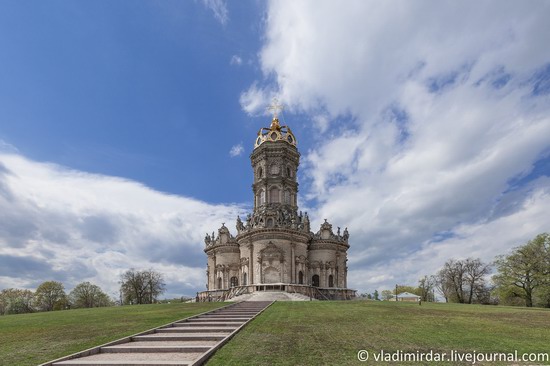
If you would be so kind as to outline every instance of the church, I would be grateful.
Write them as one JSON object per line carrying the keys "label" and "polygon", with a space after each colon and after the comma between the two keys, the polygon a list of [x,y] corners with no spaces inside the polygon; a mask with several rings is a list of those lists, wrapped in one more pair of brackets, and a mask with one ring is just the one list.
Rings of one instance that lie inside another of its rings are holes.
{"label": "church", "polygon": [[216,233],[207,234],[205,238],[207,261],[207,290],[199,293],[200,301],[225,300],[241,294],[259,291],[280,291],[293,292],[321,299],[347,299],[355,296],[355,291],[347,288],[347,251],[349,247],[349,234],[347,229],[335,229],[326,219],[316,232],[312,232],[307,212],[299,211],[297,203],[298,184],[297,177],[300,155],[297,148],[297,139],[288,126],[281,126],[275,110],[270,127],[260,129],[256,138],[253,151],[250,157],[253,171],[253,211],[244,218],[236,218],[236,236],[223,223]]}

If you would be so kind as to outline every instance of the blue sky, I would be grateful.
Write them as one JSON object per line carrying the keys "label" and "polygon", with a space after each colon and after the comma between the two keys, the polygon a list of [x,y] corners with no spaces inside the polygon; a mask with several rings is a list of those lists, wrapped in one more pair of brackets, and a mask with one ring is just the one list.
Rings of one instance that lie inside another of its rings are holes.
{"label": "blue sky", "polygon": [[169,297],[204,290],[204,259],[202,238],[225,221],[233,232],[235,216],[250,210],[252,176],[248,156],[258,129],[270,123],[265,108],[275,95],[285,104],[284,119],[296,134],[302,156],[299,174],[301,208],[310,212],[314,231],[325,217],[336,226],[350,228],[349,285],[363,292],[391,288],[397,283],[415,284],[422,275],[435,273],[447,259],[474,256],[489,261],[549,228],[550,198],[550,51],[548,47],[550,5],[544,1],[429,2],[321,1],[194,1],[0,1],[0,288],[15,287],[35,288],[43,279],[63,280],[68,290],[83,280],[93,281],[114,295],[119,274],[129,267],[154,268],[166,274]]}

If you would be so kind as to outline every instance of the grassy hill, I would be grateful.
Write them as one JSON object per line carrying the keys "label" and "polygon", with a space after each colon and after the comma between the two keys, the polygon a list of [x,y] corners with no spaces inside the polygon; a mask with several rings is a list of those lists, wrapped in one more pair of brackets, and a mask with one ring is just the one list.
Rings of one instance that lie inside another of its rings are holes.
{"label": "grassy hill", "polygon": [[[353,301],[349,302],[279,302],[274,304],[214,355],[207,365],[358,365],[357,352],[362,349],[370,351],[369,365],[378,364],[373,361],[373,352],[415,351],[451,352],[449,351],[486,353],[491,352],[550,352],[550,310],[540,309],[450,304],[423,304]],[[8,316],[0,317],[0,365],[33,365],[214,308],[223,304],[164,304],[76,310]],[[528,364],[548,364],[548,362],[532,362]],[[492,362],[488,365],[508,364]]]}
{"label": "grassy hill", "polygon": [[[417,351],[424,352],[473,352],[483,353],[494,352],[512,352],[516,350],[520,353],[541,352],[550,353],[550,311],[546,309],[532,309],[509,307],[451,304],[409,303],[353,301],[349,302],[279,302],[274,304],[214,355],[206,365],[358,365],[357,354],[359,350],[368,350],[370,354],[368,365],[388,364],[381,362],[373,362],[373,352]],[[424,363],[412,362],[411,364],[446,364],[441,362]],[[512,363],[485,362],[490,365]],[[548,364],[548,362],[530,362],[529,364]],[[407,364],[404,362],[394,362],[393,365]],[[463,362],[465,366],[472,362]]]}
{"label": "grassy hill", "polygon": [[18,366],[35,365],[145,330],[168,323],[224,305],[223,303],[210,303],[188,304],[177,303],[169,304],[143,305],[73,310],[42,313],[0,316],[0,366]]}

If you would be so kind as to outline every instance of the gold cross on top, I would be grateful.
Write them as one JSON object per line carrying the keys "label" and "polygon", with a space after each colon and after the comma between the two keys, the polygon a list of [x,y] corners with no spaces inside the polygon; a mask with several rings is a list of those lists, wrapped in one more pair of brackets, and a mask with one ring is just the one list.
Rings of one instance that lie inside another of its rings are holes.
{"label": "gold cross on top", "polygon": [[284,108],[284,106],[283,105],[278,103],[278,100],[275,96],[272,100],[272,104],[267,108],[269,111],[273,111],[273,119],[276,119],[277,117],[278,111],[282,111]]}

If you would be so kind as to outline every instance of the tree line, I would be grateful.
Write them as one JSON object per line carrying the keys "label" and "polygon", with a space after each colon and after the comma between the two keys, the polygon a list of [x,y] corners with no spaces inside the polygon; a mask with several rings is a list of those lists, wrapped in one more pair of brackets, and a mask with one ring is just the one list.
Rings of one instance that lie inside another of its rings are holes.
{"label": "tree line", "polygon": [[39,285],[35,292],[25,289],[10,288],[0,291],[0,315],[17,314],[45,311],[63,310],[74,308],[87,308],[134,304],[149,304],[158,302],[158,297],[165,292],[165,284],[162,274],[151,269],[141,270],[129,269],[120,276],[120,298],[115,300],[109,296],[98,286],[87,281],[78,284],[67,295],[63,283],[56,281],[46,281]]}
{"label": "tree line", "polygon": [[[508,255],[498,255],[493,263],[485,263],[478,258],[454,259],[449,259],[436,274],[424,277],[420,279],[417,287],[409,286],[398,286],[393,290],[383,290],[380,297],[384,300],[390,300],[397,294],[404,292],[409,292],[420,296],[422,301],[435,301],[436,292],[444,298],[445,302],[489,304],[514,305],[530,307],[550,307],[550,234],[542,233],[524,244],[513,249]],[[494,269],[496,272],[491,278]]]}

